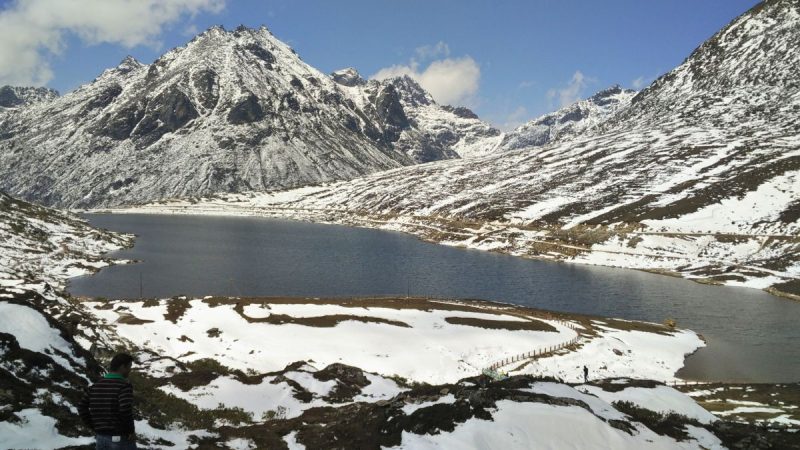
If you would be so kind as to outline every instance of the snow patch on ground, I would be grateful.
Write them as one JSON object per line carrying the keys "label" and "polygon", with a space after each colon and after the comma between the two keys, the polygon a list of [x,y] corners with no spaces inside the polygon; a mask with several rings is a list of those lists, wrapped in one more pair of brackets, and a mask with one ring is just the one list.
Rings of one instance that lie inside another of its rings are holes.
{"label": "snow patch on ground", "polygon": [[674,412],[697,420],[701,423],[708,424],[719,420],[718,418],[700,406],[689,396],[669,387],[659,386],[652,388],[629,387],[617,392],[608,392],[597,386],[582,385],[578,389],[596,396],[609,403],[617,401],[625,401],[630,402],[640,407],[654,411],[664,413]]}
{"label": "snow patch on ground", "polygon": [[638,449],[700,449],[698,442],[678,442],[671,438],[659,435],[641,426],[633,436],[610,426],[604,421],[583,408],[575,406],[565,407],[539,403],[520,403],[504,400],[497,402],[497,411],[493,412],[493,420],[489,421],[473,418],[457,426],[453,432],[433,435],[419,435],[403,431],[402,444],[391,448],[416,450],[461,448],[482,449],[521,449],[540,448],[544,449],[597,448],[599,442],[604,448],[640,450]]}
{"label": "snow patch on ground", "polygon": [[85,366],[85,361],[82,357],[74,356],[70,344],[62,338],[59,330],[52,328],[42,314],[32,308],[26,306],[4,302],[0,302],[0,331],[14,335],[22,348],[47,354],[57,363],[70,371],[73,365],[58,352],[68,355],[81,366]]}
{"label": "snow patch on ground", "polygon": [[71,438],[59,434],[55,426],[56,420],[43,414],[36,408],[20,410],[17,414],[23,421],[19,424],[0,422],[0,436],[3,440],[2,444],[4,448],[15,449],[44,448],[59,448],[69,446],[89,445],[95,442],[92,437]]}

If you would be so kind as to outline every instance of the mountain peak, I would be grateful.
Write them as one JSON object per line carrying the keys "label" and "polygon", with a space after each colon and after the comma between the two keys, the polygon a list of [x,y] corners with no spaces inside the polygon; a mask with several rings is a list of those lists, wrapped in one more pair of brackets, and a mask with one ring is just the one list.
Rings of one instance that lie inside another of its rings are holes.
{"label": "mountain peak", "polygon": [[339,84],[350,87],[362,85],[367,84],[366,80],[364,80],[356,69],[351,67],[347,67],[349,68],[342,69],[332,72],[330,76],[333,80]]}
{"label": "mountain peak", "polygon": [[627,98],[634,96],[637,91],[622,88],[619,84],[615,84],[596,93],[587,99],[589,101],[599,106],[605,106],[614,103],[618,103],[620,99],[617,97],[623,96]]}
{"label": "mountain peak", "polygon": [[227,31],[223,25],[219,24],[217,25],[213,25],[200,34],[202,35],[207,34],[218,34],[227,33]]}
{"label": "mountain peak", "polygon": [[116,70],[123,72],[128,72],[134,70],[143,66],[143,64],[130,55],[128,55],[122,59],[120,63],[116,66]]}
{"label": "mountain peak", "polygon": [[[414,163],[453,158],[481,146],[480,140],[500,134],[465,109],[443,108],[410,76],[367,81],[352,67],[327,75],[304,62],[291,48],[263,27],[226,29],[215,25],[144,66],[130,56],[92,82],[70,93],[44,113],[14,114],[13,120],[0,123],[0,148],[0,156],[9,155],[15,161],[0,165],[0,187],[12,188],[44,203],[64,205],[107,205],[154,200],[168,196],[285,188],[346,179]],[[87,175],[63,191],[43,194],[19,185],[31,186],[40,169],[59,179],[75,171],[79,159],[82,173],[104,171],[101,181]],[[39,163],[50,149],[68,147],[79,153],[54,166]],[[30,152],[6,151],[35,141],[34,134],[49,143]],[[114,154],[97,165],[84,149],[95,149]],[[157,157],[145,163],[130,155],[145,148]],[[24,164],[32,169],[29,173],[11,172],[11,167]],[[87,194],[98,182],[107,187]]]}
{"label": "mountain peak", "polygon": [[403,75],[395,77],[389,78],[381,81],[381,85],[391,85],[396,89],[404,101],[416,106],[423,105],[435,104],[435,101],[431,95],[414,79],[408,75]]}
{"label": "mountain peak", "polygon": [[[633,122],[648,129],[663,120],[666,111],[684,110],[681,119],[704,120],[711,122],[725,121],[733,125],[753,121],[759,114],[768,122],[775,103],[764,100],[773,95],[777,98],[787,97],[787,92],[797,88],[797,68],[800,63],[800,54],[796,50],[800,45],[800,3],[795,0],[767,0],[759,3],[727,25],[694,50],[683,63],[657,79],[633,99],[632,106],[617,118],[620,126],[630,127]],[[735,104],[748,104],[748,108],[730,108]]]}

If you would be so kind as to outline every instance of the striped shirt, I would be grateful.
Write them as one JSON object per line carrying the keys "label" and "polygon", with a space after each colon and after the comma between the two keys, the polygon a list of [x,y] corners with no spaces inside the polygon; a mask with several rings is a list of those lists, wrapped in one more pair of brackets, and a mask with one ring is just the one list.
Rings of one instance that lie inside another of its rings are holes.
{"label": "striped shirt", "polygon": [[133,389],[129,381],[116,374],[108,374],[88,388],[78,408],[81,418],[85,424],[98,434],[116,436],[128,435],[134,433],[133,404]]}

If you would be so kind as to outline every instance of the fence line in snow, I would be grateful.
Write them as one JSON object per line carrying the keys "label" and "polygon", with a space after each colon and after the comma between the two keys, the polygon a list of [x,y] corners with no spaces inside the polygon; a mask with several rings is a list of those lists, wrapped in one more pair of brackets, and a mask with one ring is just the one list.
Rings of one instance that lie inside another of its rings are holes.
{"label": "fence line in snow", "polygon": [[[576,336],[568,341],[527,352],[508,357],[494,363],[487,367],[484,371],[493,372],[504,366],[525,360],[534,359],[551,354],[564,348],[576,344],[579,340],[580,336]],[[557,323],[568,328],[575,330],[577,329],[577,325],[568,321],[560,320],[556,320]]]}
{"label": "fence line in snow", "polygon": [[675,379],[676,380],[667,381],[663,384],[674,387],[683,386],[691,386],[706,385],[714,383],[721,384],[720,382],[698,381]]}

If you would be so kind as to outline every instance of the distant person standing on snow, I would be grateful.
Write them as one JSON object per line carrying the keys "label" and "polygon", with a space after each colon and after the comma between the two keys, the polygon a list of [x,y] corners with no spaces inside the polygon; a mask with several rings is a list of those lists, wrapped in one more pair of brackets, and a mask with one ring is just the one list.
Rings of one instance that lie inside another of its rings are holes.
{"label": "distant person standing on snow", "polygon": [[82,421],[96,433],[96,450],[136,450],[133,411],[133,391],[131,383],[127,379],[132,369],[134,358],[130,355],[122,353],[114,356],[109,365],[109,371],[98,381],[88,388],[85,395],[78,408]]}
{"label": "distant person standing on snow", "polygon": [[584,382],[588,382],[588,367],[585,365],[583,366]]}

